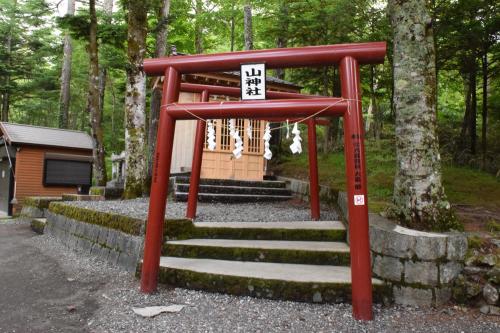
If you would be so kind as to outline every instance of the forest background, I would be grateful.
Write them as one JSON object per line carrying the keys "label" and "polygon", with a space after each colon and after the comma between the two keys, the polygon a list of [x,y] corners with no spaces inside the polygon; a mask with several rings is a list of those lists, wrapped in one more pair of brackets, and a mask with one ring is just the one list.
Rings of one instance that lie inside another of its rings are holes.
{"label": "forest background", "polygon": [[[383,65],[363,66],[361,74],[368,144],[368,166],[371,209],[382,210],[392,195],[395,159],[394,128],[396,113],[394,102],[395,86],[391,27],[385,1],[363,0],[227,0],[76,1],[76,9],[67,8],[67,1],[19,0],[0,0],[0,89],[2,121],[81,130],[91,133],[91,126],[100,125],[103,158],[126,149],[127,103],[127,71],[133,72],[135,58],[131,55],[130,26],[144,20],[146,39],[144,58],[158,57],[158,36],[163,36],[166,43],[160,53],[170,55],[174,52],[185,54],[212,53],[237,50],[318,45],[382,40],[388,42],[387,60]],[[451,202],[457,205],[470,203],[500,210],[500,89],[499,4],[493,0],[428,0],[432,22],[436,52],[437,88],[437,127],[445,181]],[[341,121],[333,119],[330,126],[318,128],[320,139],[320,174],[322,182],[341,188],[345,186],[342,162]],[[303,93],[340,96],[340,89],[337,68],[333,67],[290,69],[268,73],[303,86]],[[306,177],[306,156],[291,157],[286,142],[275,144],[274,169],[284,174]],[[70,88],[65,98],[61,83],[68,37],[72,47],[70,62]],[[155,78],[147,80],[145,124],[147,133],[151,118],[151,93]],[[100,119],[91,118],[93,101],[101,110]],[[250,8],[252,26],[249,40],[245,30]],[[143,156],[148,155],[149,135],[145,135]],[[99,73],[91,63],[99,57]],[[322,167],[334,162],[339,168]],[[129,12],[135,8],[136,16],[131,18]],[[108,177],[111,163],[106,163]]]}

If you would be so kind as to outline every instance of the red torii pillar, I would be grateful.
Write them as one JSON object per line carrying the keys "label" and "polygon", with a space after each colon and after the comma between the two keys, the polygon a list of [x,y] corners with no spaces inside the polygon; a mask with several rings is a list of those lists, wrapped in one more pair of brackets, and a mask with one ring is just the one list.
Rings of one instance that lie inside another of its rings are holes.
{"label": "red torii pillar", "polygon": [[[386,51],[386,43],[380,42],[265,50],[154,59],[145,60],[144,67],[146,74],[165,75],[161,112],[159,125],[147,226],[146,230],[144,256],[141,280],[141,292],[151,293],[156,290],[157,284],[165,214],[165,209],[176,119],[248,118],[264,118],[270,114],[276,117],[308,117],[322,111],[323,115],[344,117],[344,134],[349,220],[349,236],[351,252],[352,301],[354,319],[372,320],[372,297],[366,177],[364,157],[364,138],[360,97],[359,64],[373,64],[383,62]],[[181,74],[212,71],[236,70],[243,63],[260,62],[266,62],[267,68],[279,68],[339,64],[342,86],[342,99],[331,98],[327,99],[260,101],[252,102],[204,103],[194,103],[173,105],[178,99]]]}

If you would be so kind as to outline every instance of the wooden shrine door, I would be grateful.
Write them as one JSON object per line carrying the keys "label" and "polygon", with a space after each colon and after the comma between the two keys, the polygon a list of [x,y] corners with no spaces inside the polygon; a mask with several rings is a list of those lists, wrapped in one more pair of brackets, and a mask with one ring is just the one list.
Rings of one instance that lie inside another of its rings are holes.
{"label": "wooden shrine door", "polygon": [[[232,153],[234,146],[234,140],[229,134],[229,119],[219,119],[215,121],[216,139],[216,150],[212,151],[208,150],[205,142],[205,148],[203,154],[201,173],[202,178],[230,179],[245,180],[263,180],[265,169],[265,161],[263,157],[264,145],[262,138],[266,122],[258,120],[236,119],[236,128],[243,140],[244,153],[240,159],[236,159]],[[252,127],[252,136],[250,139],[247,133],[247,129],[250,124]]]}

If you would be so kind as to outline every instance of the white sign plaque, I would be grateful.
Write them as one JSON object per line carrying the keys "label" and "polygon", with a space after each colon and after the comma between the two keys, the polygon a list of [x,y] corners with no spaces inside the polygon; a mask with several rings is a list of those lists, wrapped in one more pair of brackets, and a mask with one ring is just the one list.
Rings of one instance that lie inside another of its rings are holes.
{"label": "white sign plaque", "polygon": [[261,63],[262,64],[241,64],[241,100],[266,100],[266,71],[265,64]]}
{"label": "white sign plaque", "polygon": [[354,195],[354,205],[357,206],[364,206],[365,204],[365,196],[363,195]]}

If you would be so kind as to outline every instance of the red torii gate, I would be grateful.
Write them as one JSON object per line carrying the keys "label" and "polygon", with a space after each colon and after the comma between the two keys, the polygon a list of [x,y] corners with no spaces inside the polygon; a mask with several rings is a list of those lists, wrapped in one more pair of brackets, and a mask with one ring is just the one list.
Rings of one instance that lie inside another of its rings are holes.
{"label": "red torii gate", "polygon": [[[368,215],[363,126],[359,69],[359,64],[375,64],[383,62],[386,52],[386,42],[363,43],[262,50],[151,59],[144,60],[144,71],[150,75],[164,75],[162,102],[155,155],[148,218],[146,230],[144,255],[141,280],[141,291],[147,293],[155,292],[157,285],[169,178],[176,120],[189,119],[242,118],[263,119],[278,118],[287,119],[311,116],[321,111],[322,116],[344,116],[344,145],[346,168],[349,220],[349,239],[351,255],[352,295],[353,314],[356,319],[372,320],[372,293],[368,220]],[[267,69],[278,68],[321,66],[339,64],[342,98],[331,98],[283,99],[262,101],[208,102],[209,89],[202,89],[202,102],[177,104],[181,85],[181,74],[239,70],[241,63],[265,63]],[[203,149],[202,121],[198,121],[195,157],[202,154],[198,151]],[[309,129],[314,128],[314,118],[310,118]],[[192,199],[191,190],[198,184],[191,183],[189,195]],[[309,136],[309,141],[315,140],[315,136]],[[201,159],[195,162],[201,164]]]}

